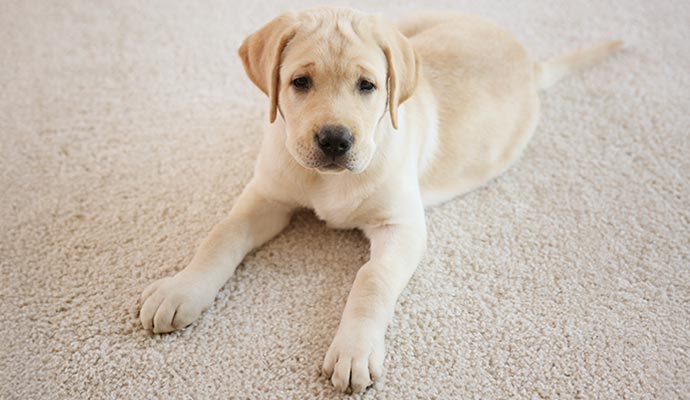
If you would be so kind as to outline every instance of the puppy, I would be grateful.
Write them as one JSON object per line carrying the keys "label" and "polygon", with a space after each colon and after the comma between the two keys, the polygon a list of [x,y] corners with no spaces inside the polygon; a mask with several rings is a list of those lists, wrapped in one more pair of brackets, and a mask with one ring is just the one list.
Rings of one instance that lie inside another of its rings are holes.
{"label": "puppy", "polygon": [[535,62],[515,39],[492,23],[478,17],[447,13],[417,16],[394,26],[379,17],[341,8],[321,8],[279,16],[246,39],[238,51],[249,79],[269,97],[269,120],[253,176],[225,220],[215,226],[187,267],[176,275],[156,281],[143,291],[140,318],[144,328],[159,334],[189,326],[206,309],[247,253],[276,235],[287,225],[294,209],[307,206],[334,228],[360,228],[371,241],[371,259],[358,270],[336,334],[323,362],[323,370],[337,389],[360,392],[382,375],[385,350],[384,336],[398,297],[413,274],[425,250],[426,234],[424,208],[470,191],[505,171],[523,151],[537,124],[539,108],[538,91],[570,73],[601,60],[621,44],[615,41],[544,63]]}

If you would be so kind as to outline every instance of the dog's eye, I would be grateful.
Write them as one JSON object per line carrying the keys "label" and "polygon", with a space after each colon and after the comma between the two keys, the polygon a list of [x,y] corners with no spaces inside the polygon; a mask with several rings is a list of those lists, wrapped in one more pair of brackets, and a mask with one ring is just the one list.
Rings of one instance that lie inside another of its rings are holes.
{"label": "dog's eye", "polygon": [[292,86],[297,89],[303,91],[304,91],[308,90],[311,86],[311,79],[306,76],[302,76],[304,77],[299,77],[293,80],[292,82]]}
{"label": "dog's eye", "polygon": [[371,82],[365,79],[361,79],[358,85],[359,91],[363,93],[367,93],[372,92],[376,88],[374,84]]}

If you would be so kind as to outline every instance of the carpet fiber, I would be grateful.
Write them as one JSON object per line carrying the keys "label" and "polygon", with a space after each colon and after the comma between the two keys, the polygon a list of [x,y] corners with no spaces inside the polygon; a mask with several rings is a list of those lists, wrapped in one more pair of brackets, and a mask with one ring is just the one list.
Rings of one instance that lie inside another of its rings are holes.
{"label": "carpet fiber", "polygon": [[[183,268],[211,226],[225,216],[251,173],[267,111],[267,101],[245,76],[236,51],[244,37],[286,8],[316,5],[314,1],[120,1],[116,2],[3,0],[0,15],[0,316],[0,399],[149,398],[329,398],[337,395],[319,371],[357,269],[368,257],[368,244],[360,232],[329,230],[308,211],[298,213],[286,232],[248,256],[200,320],[181,332],[160,336],[146,335],[136,317],[136,300],[144,286]],[[389,5],[354,0],[347,5],[395,18],[420,9],[456,9],[486,15],[512,31],[537,58],[545,58],[604,40],[622,38],[626,47],[601,65],[562,82],[543,94],[542,119],[534,138],[516,166],[486,187],[428,211],[429,247],[422,264],[401,297],[388,335],[385,384],[366,392],[362,398],[690,398],[690,74],[690,2],[562,1],[410,1]]]}

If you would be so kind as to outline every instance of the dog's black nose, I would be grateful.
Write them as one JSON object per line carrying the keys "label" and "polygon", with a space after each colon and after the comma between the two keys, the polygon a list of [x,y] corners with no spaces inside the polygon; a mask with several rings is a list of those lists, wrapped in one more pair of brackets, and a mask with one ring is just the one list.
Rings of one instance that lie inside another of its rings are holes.
{"label": "dog's black nose", "polygon": [[326,155],[334,158],[347,153],[352,146],[354,139],[346,127],[339,125],[329,125],[323,127],[317,134],[315,138],[319,148]]}

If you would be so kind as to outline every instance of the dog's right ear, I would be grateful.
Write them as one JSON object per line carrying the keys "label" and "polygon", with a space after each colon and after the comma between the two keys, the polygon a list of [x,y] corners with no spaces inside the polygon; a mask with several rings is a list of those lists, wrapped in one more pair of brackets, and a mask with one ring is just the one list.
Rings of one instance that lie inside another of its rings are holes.
{"label": "dog's right ear", "polygon": [[270,101],[269,115],[271,124],[275,121],[278,107],[279,75],[281,57],[283,50],[287,44],[295,35],[298,22],[296,13],[289,12],[279,16],[245,39],[239,50],[239,54],[242,60],[245,71],[254,84],[268,96]]}

